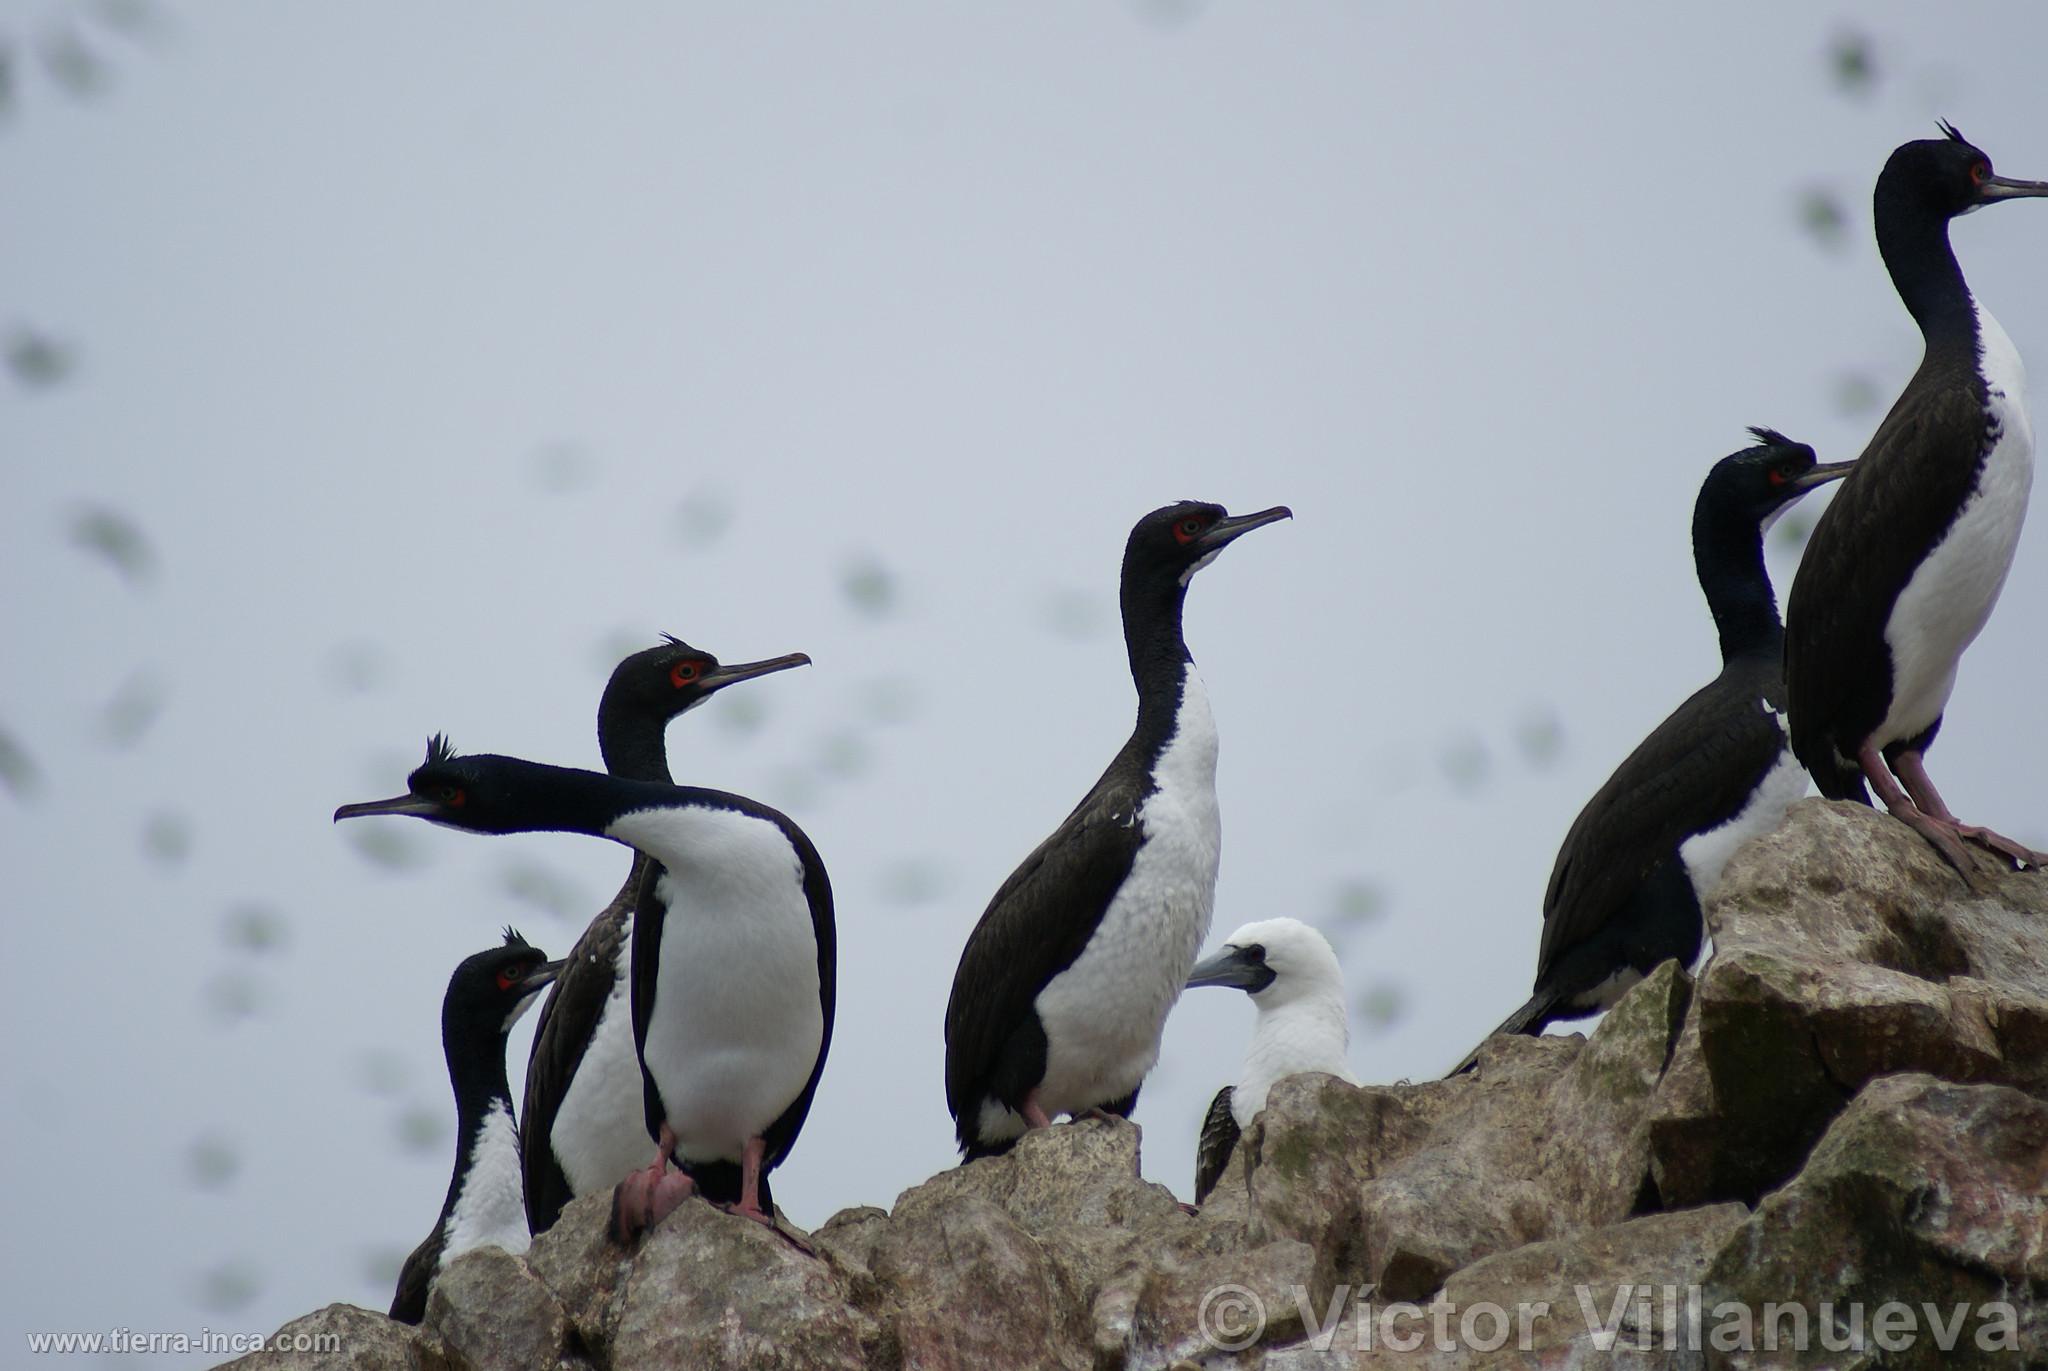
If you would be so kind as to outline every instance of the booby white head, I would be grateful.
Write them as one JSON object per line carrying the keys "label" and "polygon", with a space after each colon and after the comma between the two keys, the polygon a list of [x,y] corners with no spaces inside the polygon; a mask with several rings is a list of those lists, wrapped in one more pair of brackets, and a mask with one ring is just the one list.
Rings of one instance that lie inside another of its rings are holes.
{"label": "booby white head", "polygon": [[1218,1092],[1205,1122],[1198,1154],[1196,1197],[1199,1203],[1214,1185],[1238,1136],[1265,1106],[1272,1085],[1284,1077],[1307,1072],[1327,1073],[1354,1085],[1359,1082],[1348,1066],[1348,1027],[1342,970],[1331,944],[1320,932],[1296,919],[1283,917],[1246,924],[1232,933],[1217,953],[1195,965],[1186,986],[1224,986],[1246,991],[1259,1013],[1238,1084]]}

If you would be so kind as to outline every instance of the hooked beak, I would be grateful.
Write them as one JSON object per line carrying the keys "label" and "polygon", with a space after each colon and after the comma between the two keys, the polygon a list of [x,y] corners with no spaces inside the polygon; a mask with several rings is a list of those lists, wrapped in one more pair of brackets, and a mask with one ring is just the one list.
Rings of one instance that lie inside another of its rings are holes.
{"label": "hooked beak", "polygon": [[1220,519],[1205,532],[1198,541],[1198,546],[1207,551],[1219,550],[1242,535],[1262,526],[1292,517],[1291,510],[1285,506],[1276,506],[1256,513]]}
{"label": "hooked beak", "polygon": [[1196,965],[1185,984],[1187,988],[1218,986],[1240,989],[1252,993],[1262,990],[1274,980],[1274,972],[1262,961],[1249,956],[1245,950],[1234,946],[1227,946],[1216,954]]}
{"label": "hooked beak", "polygon": [[541,964],[519,985],[522,997],[536,994],[555,981],[566,965],[565,959]]}
{"label": "hooked beak", "polygon": [[1855,463],[1846,461],[1842,462],[1818,464],[1791,482],[1790,487],[1794,493],[1803,494],[1847,475]]}
{"label": "hooked beak", "polygon": [[434,801],[408,793],[385,800],[348,804],[338,807],[333,816],[335,822],[351,818],[372,816],[397,815],[434,818],[442,811]]}
{"label": "hooked beak", "polygon": [[2048,197],[2048,182],[2018,180],[1994,175],[1986,178],[1978,187],[1979,203],[1988,203],[2018,198]]}
{"label": "hooked beak", "polygon": [[750,663],[722,664],[704,675],[699,682],[700,688],[708,691],[718,689],[730,684],[812,663],[811,659],[804,653],[794,653],[783,656]]}

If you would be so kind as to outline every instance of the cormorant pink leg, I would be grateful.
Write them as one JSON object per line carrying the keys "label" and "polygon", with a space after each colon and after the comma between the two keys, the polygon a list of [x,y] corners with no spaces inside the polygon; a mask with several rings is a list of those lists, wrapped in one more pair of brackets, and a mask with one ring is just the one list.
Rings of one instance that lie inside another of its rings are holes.
{"label": "cormorant pink leg", "polygon": [[1959,838],[1952,822],[1945,822],[1923,811],[1902,788],[1875,746],[1867,743],[1859,750],[1858,760],[1866,778],[1889,812],[1921,834],[1962,877],[1973,890],[1978,887],[1973,865]]}
{"label": "cormorant pink leg", "polygon": [[1953,815],[1934,786],[1925,769],[1923,755],[1918,752],[1901,752],[1893,764],[1893,769],[1918,808],[1938,822],[1947,824],[1961,837],[1978,843],[2021,866],[2038,868],[2048,865],[2048,856],[1981,826],[1964,824]]}
{"label": "cormorant pink leg", "polygon": [[733,1212],[773,1227],[773,1217],[762,1209],[759,1199],[760,1180],[765,1150],[765,1140],[759,1137],[750,1137],[743,1146],[741,1197]]}
{"label": "cormorant pink leg", "polygon": [[1036,1129],[1050,1127],[1052,1121],[1039,1103],[1037,1091],[1034,1090],[1027,1095],[1021,1112],[1029,1128]]}

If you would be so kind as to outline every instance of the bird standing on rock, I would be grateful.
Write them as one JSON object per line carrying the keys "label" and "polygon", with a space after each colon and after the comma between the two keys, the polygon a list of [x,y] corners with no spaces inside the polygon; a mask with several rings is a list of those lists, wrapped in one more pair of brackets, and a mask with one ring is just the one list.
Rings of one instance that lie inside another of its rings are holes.
{"label": "bird standing on rock", "polygon": [[956,972],[946,1013],[945,1091],[965,1160],[1005,1152],[1027,1128],[1047,1126],[1055,1116],[1098,1110],[1127,1117],[1157,1056],[1163,1026],[1208,931],[1221,845],[1215,782],[1217,739],[1209,704],[1181,632],[1184,600],[1191,578],[1239,536],[1291,515],[1284,506],[1234,518],[1215,504],[1185,502],[1152,511],[1132,528],[1123,558],[1120,599],[1129,664],[1139,699],[1135,729],[1108,768],[1062,824],[1003,883],[970,936]]}
{"label": "bird standing on rock", "polygon": [[1186,987],[1223,986],[1247,992],[1257,1009],[1257,1022],[1237,1085],[1223,1087],[1213,1099],[1202,1126],[1197,1156],[1194,1202],[1203,1203],[1219,1179],[1242,1132],[1264,1108],[1272,1086],[1284,1077],[1309,1072],[1326,1073],[1354,1085],[1358,1083],[1348,1066],[1348,1025],[1342,970],[1333,948],[1320,932],[1294,918],[1280,918],[1246,924],[1231,934],[1220,952],[1194,966]]}
{"label": "bird standing on rock", "polygon": [[450,978],[441,1009],[444,1053],[457,1108],[456,1160],[442,1209],[434,1229],[403,1263],[389,1317],[413,1325],[423,1320],[431,1282],[453,1259],[474,1248],[496,1245],[516,1254],[526,1251],[529,1239],[520,1196],[518,1137],[505,1067],[507,1041],[513,1025],[556,976],[562,963],[552,962],[508,927],[502,945],[464,959]]}
{"label": "bird standing on rock", "polygon": [[741,1176],[734,1212],[773,1225],[761,1202],[761,1182],[789,1154],[807,1116],[829,1050],[836,993],[836,939],[830,883],[814,845],[789,818],[756,801],[723,792],[634,781],[496,755],[458,756],[437,736],[401,797],[339,808],[335,819],[402,814],[481,833],[575,831],[635,847],[656,864],[633,916],[632,1008],[648,1135],[657,1142],[653,1162],[621,1183],[615,1194],[615,1228],[631,1238],[695,1193],[691,1175],[668,1164],[735,1163]]}
{"label": "bird standing on rock", "polygon": [[[533,1234],[548,1230],[571,1198],[610,1189],[646,1164],[645,1093],[633,1034],[630,965],[634,910],[642,900],[656,863],[637,850],[624,883],[575,944],[542,1010],[527,1069],[521,1142],[527,1218]],[[661,645],[629,655],[613,671],[600,702],[597,729],[607,773],[630,780],[670,783],[665,734],[668,722],[731,685],[809,663],[803,653],[731,665],[672,636]],[[739,1199],[739,1172],[713,1162],[693,1172],[708,1197],[726,1203]],[[764,1175],[760,1202],[765,1210],[774,1206]]]}
{"label": "bird standing on rock", "polygon": [[1878,178],[1874,196],[1876,237],[1894,287],[1923,333],[1924,359],[1816,526],[1788,599],[1786,658],[1792,746],[1825,797],[1869,803],[1866,780],[1891,813],[1920,832],[1968,880],[1972,869],[1962,843],[1972,840],[2016,863],[2040,867],[2044,855],[1989,830],[1958,822],[1928,777],[1923,758],[1940,728],[1962,654],[1988,621],[2015,554],[2032,482],[2033,452],[2022,361],[2005,331],[1970,291],[1948,240],[1950,220],[1991,203],[2048,195],[2048,184],[1995,176],[1988,157],[1947,124],[1944,138],[1909,142],[1894,151]]}
{"label": "bird standing on rock", "polygon": [[[1718,631],[1723,667],[1717,678],[1685,701],[1628,756],[1576,817],[1557,856],[1545,895],[1534,993],[1493,1032],[1537,1034],[1551,1021],[1579,1018],[1605,1010],[1665,959],[1691,966],[1702,947],[1702,907],[1729,857],[1746,839],[1774,828],[1807,787],[1782,723],[1786,697],[1781,665],[1784,636],[1763,556],[1763,532],[1792,504],[1814,488],[1845,476],[1850,464],[1817,464],[1812,449],[1767,429],[1752,429],[1760,444],[1724,458],[1709,472],[1696,501],[1692,532],[1696,572]],[[1451,1074],[1470,1068],[1476,1049]]]}

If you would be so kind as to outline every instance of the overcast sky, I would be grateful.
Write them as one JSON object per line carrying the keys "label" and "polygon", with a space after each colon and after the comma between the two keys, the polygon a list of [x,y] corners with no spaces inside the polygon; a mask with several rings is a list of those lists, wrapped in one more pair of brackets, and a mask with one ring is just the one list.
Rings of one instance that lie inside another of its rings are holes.
{"label": "overcast sky", "polygon": [[[805,650],[817,665],[730,692],[671,732],[677,775],[786,808],[819,843],[837,892],[841,953],[838,1033],[816,1108],[775,1188],[797,1223],[894,1196],[953,1160],[941,1085],[941,1018],[956,955],[991,891],[1090,785],[1127,733],[1134,705],[1115,619],[1117,559],[1137,516],[1184,496],[1298,515],[1235,546],[1193,586],[1186,632],[1215,702],[1226,840],[1213,944],[1243,921],[1293,913],[1327,929],[1346,964],[1362,1080],[1440,1073],[1528,992],[1549,864],[1576,809],[1639,737],[1718,666],[1686,539],[1699,478],[1759,423],[1852,457],[1919,355],[1869,240],[1868,187],[1891,147],[1951,117],[2011,175],[2048,177],[2048,14],[2033,5],[1816,7],[1109,3],[684,6],[108,4],[23,0],[5,10],[0,394],[0,855],[9,897],[0,1112],[9,1154],[0,1319],[9,1329],[263,1330],[335,1298],[384,1307],[395,1262],[433,1223],[453,1148],[437,1018],[447,972],[509,921],[559,955],[626,869],[622,850],[570,835],[490,839],[391,821],[333,828],[335,804],[393,794],[435,729],[463,747],[594,766],[593,709],[612,660],[668,630],[731,660]],[[1993,623],[1968,656],[1932,768],[1959,811],[2042,846],[2048,742],[2037,724],[2048,550],[2037,518]],[[1140,1108],[1147,1173],[1186,1194],[1200,1112],[1236,1069],[1252,1014],[1244,997],[1206,990],[1182,1001]],[[1955,234],[1969,278],[2041,374],[2048,366],[2047,206],[1973,216]],[[1870,43],[1871,79],[1842,79],[1857,34]]]}

